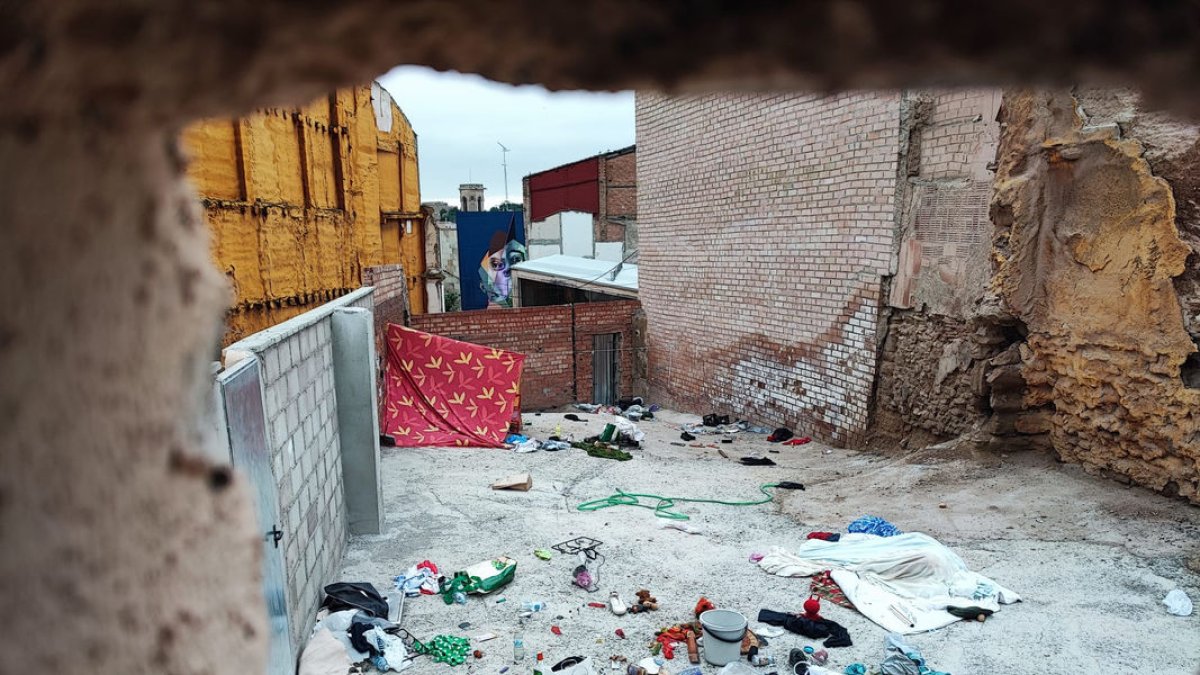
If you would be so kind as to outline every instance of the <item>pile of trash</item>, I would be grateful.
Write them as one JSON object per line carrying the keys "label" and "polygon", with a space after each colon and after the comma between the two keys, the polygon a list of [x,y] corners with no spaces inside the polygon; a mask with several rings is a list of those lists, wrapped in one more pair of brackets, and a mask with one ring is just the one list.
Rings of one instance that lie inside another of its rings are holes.
{"label": "pile of trash", "polygon": [[621,399],[614,405],[605,405],[589,403],[577,403],[573,406],[580,411],[594,414],[605,413],[623,417],[631,421],[635,421],[654,419],[654,414],[662,408],[656,404],[646,405],[642,397],[626,397]]}

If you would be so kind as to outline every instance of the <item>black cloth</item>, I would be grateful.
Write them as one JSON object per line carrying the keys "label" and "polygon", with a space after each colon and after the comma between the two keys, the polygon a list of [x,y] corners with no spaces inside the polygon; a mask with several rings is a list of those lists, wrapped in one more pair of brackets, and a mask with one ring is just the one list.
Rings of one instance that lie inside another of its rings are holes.
{"label": "black cloth", "polygon": [[794,435],[792,431],[786,428],[779,427],[767,437],[768,442],[775,443],[787,441],[794,437]]}
{"label": "black cloth", "polygon": [[777,612],[765,609],[761,609],[757,619],[759,622],[782,627],[791,632],[813,639],[829,638],[823,642],[823,646],[827,648],[848,647],[853,645],[848,632],[842,625],[830,620],[813,621],[793,614]]}
{"label": "black cloth", "polygon": [[324,587],[325,597],[321,606],[327,608],[332,612],[350,609],[357,609],[379,618],[388,619],[388,606],[386,601],[370,582],[338,582]]}
{"label": "black cloth", "polygon": [[360,611],[352,617],[348,633],[351,644],[356,650],[374,655],[380,655],[381,653],[378,647],[365,637],[365,633],[373,628],[377,628],[385,632],[397,626],[381,618],[371,617]]}
{"label": "black cloth", "polygon": [[688,441],[688,442],[696,440],[696,436],[695,436],[685,431],[681,433],[680,438],[684,441]]}
{"label": "black cloth", "polygon": [[768,458],[759,458],[748,456],[741,458],[741,464],[751,466],[774,466],[777,464]]}

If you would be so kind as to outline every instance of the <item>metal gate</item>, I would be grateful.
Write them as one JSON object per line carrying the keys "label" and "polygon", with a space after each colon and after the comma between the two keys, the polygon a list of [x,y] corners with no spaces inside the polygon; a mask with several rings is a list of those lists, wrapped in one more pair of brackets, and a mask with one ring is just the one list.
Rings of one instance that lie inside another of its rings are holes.
{"label": "metal gate", "polygon": [[617,390],[619,378],[618,357],[620,334],[616,333],[598,334],[593,336],[593,403],[602,404],[614,404],[619,396]]}
{"label": "metal gate", "polygon": [[278,512],[276,483],[271,469],[271,453],[267,437],[258,358],[246,358],[218,376],[227,424],[229,445],[234,466],[249,478],[254,494],[260,530],[263,535],[263,588],[269,620],[269,648],[268,675],[293,675],[296,665],[291,645],[283,555],[281,523]]}

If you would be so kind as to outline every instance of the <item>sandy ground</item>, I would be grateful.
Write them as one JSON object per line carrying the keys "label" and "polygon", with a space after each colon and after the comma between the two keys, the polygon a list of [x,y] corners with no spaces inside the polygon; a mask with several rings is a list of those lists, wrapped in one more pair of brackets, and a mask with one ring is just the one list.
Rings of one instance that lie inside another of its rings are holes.
{"label": "sandy ground", "polygon": [[[522,675],[533,670],[532,654],[542,651],[549,665],[574,654],[597,658],[597,675],[611,675],[607,657],[618,653],[633,661],[649,655],[647,645],[656,629],[688,618],[700,594],[753,619],[760,608],[800,612],[809,580],[774,577],[747,561],[750,553],[797,546],[811,530],[843,531],[849,521],[868,512],[886,518],[904,530],[925,532],[957,551],[973,569],[1018,592],[1025,601],[1005,607],[985,623],[964,622],[909,638],[935,669],[959,675],[982,673],[1200,673],[1200,616],[1170,616],[1160,602],[1169,590],[1180,586],[1200,605],[1200,508],[1096,478],[1037,454],[963,456],[929,450],[889,457],[812,445],[777,449],[760,435],[742,434],[722,447],[732,458],[752,454],[772,457],[779,467],[748,467],[721,457],[715,448],[676,447],[678,424],[699,418],[665,411],[638,426],[649,436],[630,462],[594,459],[577,450],[520,454],[502,450],[385,448],[382,465],[387,523],[384,535],[353,537],[344,561],[343,580],[372,582],[386,594],[393,576],[425,558],[450,571],[505,553],[519,561],[516,580],[500,594],[508,601],[498,604],[494,597],[472,597],[466,605],[445,605],[438,596],[408,599],[402,624],[416,636],[497,634],[501,637],[478,645],[485,658],[454,668],[420,658],[408,673],[452,671]],[[702,535],[663,529],[651,511],[625,507],[589,513],[577,512],[577,503],[610,495],[615,489],[671,495],[748,500],[758,495],[758,484],[781,480],[802,481],[808,490],[782,493],[774,503],[750,507],[683,505]],[[854,611],[825,602],[822,613],[848,628],[855,645],[830,651],[837,672],[853,661],[876,665],[882,657],[885,631]],[[570,584],[575,558],[559,555],[544,563],[532,551],[578,536],[600,539],[607,561],[600,571],[601,592],[589,594]],[[644,586],[660,600],[659,612],[620,617],[585,605],[617,589],[627,601]],[[587,424],[565,421],[559,413],[526,416],[528,433],[545,439],[557,425],[577,438],[600,432],[605,416],[581,414]],[[549,604],[526,627],[527,660],[514,666],[511,641],[525,598]],[[520,471],[532,472],[535,484],[530,492],[492,491],[492,480]],[[818,643],[788,633],[771,641],[771,652],[785,659],[789,648]],[[666,666],[675,675],[687,666],[686,653]]]}

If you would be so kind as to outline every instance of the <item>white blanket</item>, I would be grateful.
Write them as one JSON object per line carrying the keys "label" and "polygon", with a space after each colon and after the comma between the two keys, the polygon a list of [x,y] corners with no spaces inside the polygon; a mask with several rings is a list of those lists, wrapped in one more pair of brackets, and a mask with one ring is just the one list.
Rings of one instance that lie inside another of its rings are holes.
{"label": "white blanket", "polygon": [[[988,578],[971,571],[957,554],[931,537],[916,532],[889,537],[866,534],[846,534],[837,542],[806,540],[794,554],[778,548],[763,557],[758,565],[771,574],[790,577],[809,576],[827,570],[856,608],[867,617],[889,631],[904,634],[923,632],[943,627],[960,619],[946,611],[946,607],[980,607],[996,611],[1003,604],[1019,602],[1019,596]],[[898,616],[893,607],[912,620],[911,624]]]}

